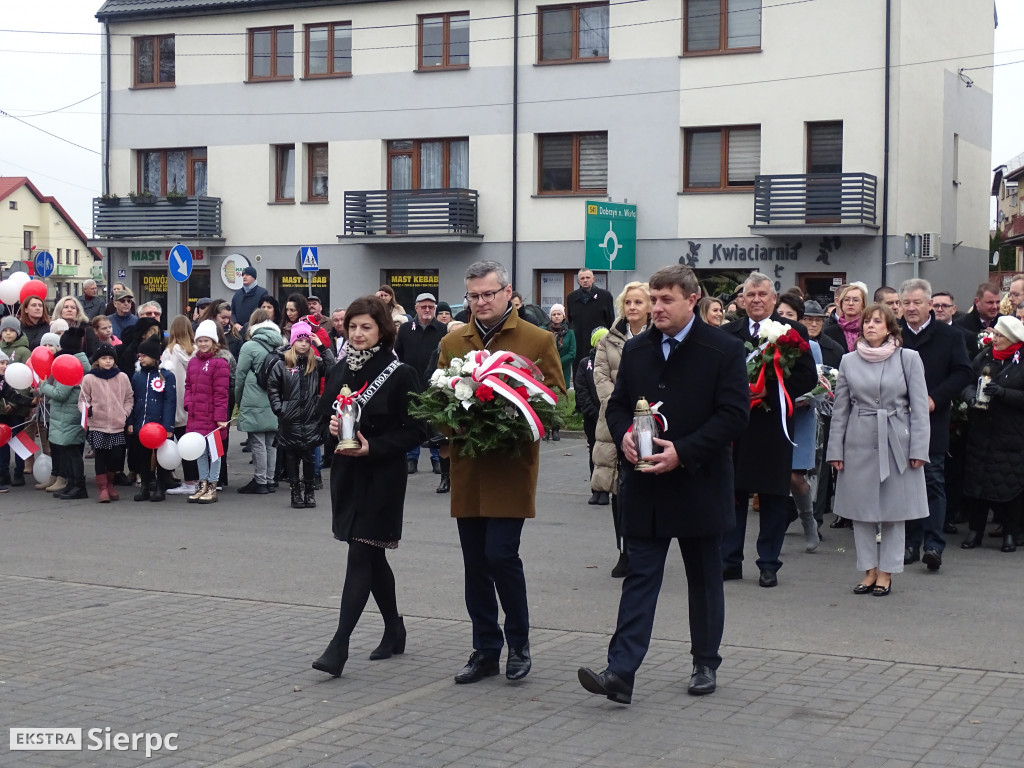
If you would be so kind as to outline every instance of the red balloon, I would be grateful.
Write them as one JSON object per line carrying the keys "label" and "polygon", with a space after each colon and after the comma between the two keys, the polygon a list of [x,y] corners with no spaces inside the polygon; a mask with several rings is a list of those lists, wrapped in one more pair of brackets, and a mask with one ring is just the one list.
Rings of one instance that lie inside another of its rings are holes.
{"label": "red balloon", "polygon": [[6,424],[0,424],[0,447],[6,445],[10,440],[12,436],[12,430],[10,426]]}
{"label": "red balloon", "polygon": [[46,284],[39,280],[30,280],[21,287],[19,298],[20,302],[24,303],[29,298],[33,296],[45,301],[47,295],[48,289]]}
{"label": "red balloon", "polygon": [[140,443],[145,447],[149,449],[157,449],[166,441],[166,430],[160,423],[151,422],[143,425],[139,431],[138,436]]}
{"label": "red balloon", "polygon": [[79,359],[73,355],[61,355],[53,360],[50,371],[50,373],[57,382],[69,386],[75,386],[81,383],[84,376],[84,370],[83,365]]}
{"label": "red balloon", "polygon": [[37,375],[41,380],[45,380],[50,374],[54,358],[54,353],[45,347],[40,346],[32,351],[29,362]]}

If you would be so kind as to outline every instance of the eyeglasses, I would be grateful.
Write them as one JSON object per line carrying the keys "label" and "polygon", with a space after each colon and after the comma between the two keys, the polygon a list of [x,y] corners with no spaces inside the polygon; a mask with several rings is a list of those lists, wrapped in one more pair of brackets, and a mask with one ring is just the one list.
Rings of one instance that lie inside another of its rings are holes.
{"label": "eyeglasses", "polygon": [[491,303],[501,291],[487,291],[478,294],[474,293],[465,293],[464,298],[469,304],[484,303]]}
{"label": "eyeglasses", "polygon": [[948,304],[932,303],[932,308],[936,310],[947,310],[952,309],[953,305],[952,304]]}

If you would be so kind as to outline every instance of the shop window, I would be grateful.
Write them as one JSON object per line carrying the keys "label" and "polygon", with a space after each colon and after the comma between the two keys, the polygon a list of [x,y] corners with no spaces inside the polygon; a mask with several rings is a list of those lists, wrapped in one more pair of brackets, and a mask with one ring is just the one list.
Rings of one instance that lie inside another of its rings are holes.
{"label": "shop window", "polygon": [[538,9],[538,61],[546,63],[564,63],[599,60],[607,60],[609,55],[609,2],[542,7]]}
{"label": "shop window", "polygon": [[538,135],[539,172],[538,194],[590,194],[607,192],[608,167],[607,132],[591,133],[545,134]]}

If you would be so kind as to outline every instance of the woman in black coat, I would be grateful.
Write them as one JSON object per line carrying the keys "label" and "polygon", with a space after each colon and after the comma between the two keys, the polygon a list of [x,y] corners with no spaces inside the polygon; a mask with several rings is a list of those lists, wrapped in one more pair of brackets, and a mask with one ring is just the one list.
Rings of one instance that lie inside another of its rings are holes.
{"label": "woman in black coat", "polygon": [[966,457],[963,494],[970,499],[970,533],[960,547],[971,550],[981,545],[990,507],[1003,525],[1002,552],[1014,552],[1018,544],[1024,500],[1024,451],[1020,437],[1024,432],[1024,366],[1021,359],[1024,354],[1024,325],[1015,317],[1003,316],[995,326],[993,343],[978,354],[973,363],[975,377],[980,377],[986,370],[991,379],[983,394],[990,398],[987,409],[977,408],[975,382],[963,390],[963,398],[969,404]]}
{"label": "woman in black coat", "polygon": [[336,677],[340,675],[347,660],[349,639],[372,592],[385,624],[382,642],[370,655],[371,660],[385,659],[405,651],[406,631],[397,607],[394,575],[386,559],[386,550],[397,548],[401,535],[407,476],[405,454],[426,439],[425,424],[408,416],[409,396],[421,389],[420,378],[410,366],[398,362],[392,351],[397,331],[382,300],[372,296],[358,299],[347,308],[345,318],[349,347],[345,360],[331,371],[317,409],[325,446],[332,451],[338,437],[339,423],[333,407],[343,387],[347,385],[361,407],[357,436],[359,448],[346,449],[334,455],[331,468],[332,526],[335,538],[349,543],[347,566],[340,608],[339,627],[324,653],[311,666]]}

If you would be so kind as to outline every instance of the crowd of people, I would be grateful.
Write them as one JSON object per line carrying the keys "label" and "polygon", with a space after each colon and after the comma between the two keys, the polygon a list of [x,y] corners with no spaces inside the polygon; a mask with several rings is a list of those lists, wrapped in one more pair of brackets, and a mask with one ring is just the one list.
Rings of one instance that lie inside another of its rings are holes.
{"label": "crowd of people", "polygon": [[[645,281],[628,282],[617,297],[595,286],[591,270],[579,270],[576,289],[546,315],[524,306],[501,263],[480,262],[468,268],[462,312],[424,291],[407,312],[389,285],[325,316],[319,297],[291,294],[281,307],[248,266],[232,299],[200,299],[190,313],[165,320],[158,302],[136,303],[128,287],[114,284],[106,302],[90,280],[81,298],[60,298],[51,317],[44,302],[32,297],[0,321],[0,376],[39,346],[80,363],[83,377],[73,386],[49,376],[21,390],[1,382],[0,423],[40,444],[38,456],[0,446],[0,493],[36,478],[35,488],[61,500],[91,498],[84,461],[92,459],[97,502],[119,501],[118,487],[131,487],[136,502],[163,502],[169,493],[199,504],[215,503],[226,487],[229,426],[236,421],[254,470],[240,494],[270,494],[287,482],[292,509],[315,508],[324,467],[329,467],[333,536],[350,545],[337,632],[313,667],[338,677],[348,660],[348,640],[371,594],[384,620],[384,636],[371,660],[403,653],[407,637],[386,552],[400,543],[407,476],[416,473],[424,445],[456,519],[464,560],[467,609],[473,625],[473,653],[454,681],[469,684],[498,673],[501,650],[507,644],[506,677],[516,681],[530,672],[528,601],[519,545],[523,522],[535,515],[538,445],[513,458],[502,453],[468,457],[447,448],[448,438],[407,415],[411,396],[425,388],[433,370],[472,350],[509,350],[537,362],[549,388],[575,395],[590,453],[590,505],[610,506],[617,557],[610,575],[624,580],[617,626],[604,672],[580,668],[582,687],[624,704],[631,700],[635,674],[647,649],[669,541],[678,538],[687,573],[694,670],[688,691],[697,696],[715,691],[724,616],[724,581],[743,579],[748,512],[757,510],[756,566],[761,587],[777,587],[785,530],[799,519],[807,553],[817,550],[826,513],[832,528],[852,527],[860,573],[853,593],[888,596],[895,576],[916,561],[938,572],[948,537],[967,522],[964,550],[982,546],[991,516],[1003,553],[1020,547],[1024,480],[1018,436],[1024,424],[1024,275],[1014,277],[1006,296],[991,282],[979,285],[970,310],[960,314],[953,296],[918,278],[870,292],[860,281],[838,286],[827,306],[793,288],[778,296],[772,278],[754,271],[731,296],[703,296],[692,269],[667,266]],[[154,428],[171,441],[195,432],[204,437],[202,454],[168,466],[141,435]],[[634,410],[642,399],[652,404],[663,429],[642,455],[632,431]],[[361,412],[358,433],[339,446],[339,405],[354,402]],[[757,371],[761,353],[779,349],[784,335],[787,353]],[[45,478],[32,464],[47,456]]]}

